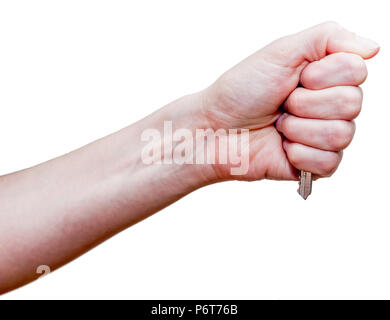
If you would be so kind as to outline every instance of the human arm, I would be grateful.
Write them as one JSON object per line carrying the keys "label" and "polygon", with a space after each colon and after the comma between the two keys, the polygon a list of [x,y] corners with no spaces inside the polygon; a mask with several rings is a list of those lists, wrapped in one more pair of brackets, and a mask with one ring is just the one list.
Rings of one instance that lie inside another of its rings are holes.
{"label": "human arm", "polygon": [[[270,179],[297,180],[296,169],[309,170],[319,177],[332,175],[341,158],[341,152],[352,139],[354,126],[351,121],[360,111],[361,93],[357,86],[366,78],[366,71],[362,58],[370,58],[378,52],[379,48],[363,42],[334,24],[325,24],[277,41],[249,57],[223,75],[208,88],[175,101],[129,127],[68,154],[32,168],[0,177],[0,292],[5,292],[35,279],[37,265],[47,265],[53,270],[68,262],[120,231],[154,213],[189,193],[208,184],[231,179],[252,180]],[[235,128],[250,129],[249,143],[250,149],[248,171],[240,175],[232,175],[228,164],[145,164],[141,155],[147,142],[141,141],[142,132],[152,127],[163,135],[165,121],[171,121],[174,129],[185,128],[193,132],[197,129],[210,128],[214,130]],[[293,115],[280,117],[284,110]],[[296,88],[300,82],[304,87]]]}

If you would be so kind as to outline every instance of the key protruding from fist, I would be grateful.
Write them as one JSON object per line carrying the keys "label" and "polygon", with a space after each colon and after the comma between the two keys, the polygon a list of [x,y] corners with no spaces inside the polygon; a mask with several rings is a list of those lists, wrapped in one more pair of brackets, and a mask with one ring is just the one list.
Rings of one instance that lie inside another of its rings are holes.
{"label": "key protruding from fist", "polygon": [[316,178],[330,176],[336,169],[342,157],[342,150],[346,148],[353,138],[355,127],[353,120],[359,113],[362,105],[362,91],[358,86],[364,82],[367,76],[367,70],[364,60],[374,57],[379,52],[379,47],[375,42],[358,36],[346,30],[334,22],[327,22],[298,33],[277,40],[252,55],[225,73],[213,84],[203,92],[203,101],[202,112],[212,128],[250,128],[250,163],[249,172],[244,176],[231,177],[227,166],[216,165],[216,172],[222,179],[230,178],[248,180],[258,180],[264,178],[282,180],[298,180],[297,169],[313,172]]}

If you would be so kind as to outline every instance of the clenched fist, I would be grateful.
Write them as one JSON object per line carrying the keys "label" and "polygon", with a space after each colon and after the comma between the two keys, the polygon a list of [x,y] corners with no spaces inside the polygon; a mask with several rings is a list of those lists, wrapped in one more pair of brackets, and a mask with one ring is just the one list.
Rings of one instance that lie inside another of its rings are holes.
{"label": "clenched fist", "polygon": [[[118,232],[156,212],[198,188],[211,183],[231,179],[256,180],[267,178],[292,180],[297,178],[297,169],[313,172],[318,177],[330,175],[339,165],[342,150],[351,142],[355,129],[353,119],[360,113],[362,93],[358,86],[366,79],[367,71],[363,59],[374,57],[380,48],[375,43],[356,36],[334,23],[325,23],[297,34],[275,41],[226,72],[213,84],[205,90],[179,99],[132,125],[75,151],[28,169],[0,177],[0,294],[40,277],[37,267],[43,266],[52,271]],[[217,129],[249,129],[249,133],[242,131],[227,138],[245,140],[245,150],[249,150],[248,170],[239,175],[233,175],[227,162],[194,163],[172,162],[172,153],[181,159],[183,151],[193,154],[192,132],[206,128]],[[156,138],[151,143],[154,161],[145,161],[145,135]],[[165,126],[168,121],[175,130],[172,138]],[[162,142],[164,147],[164,162],[160,160]],[[181,137],[187,138],[180,144]]]}
{"label": "clenched fist", "polygon": [[[296,34],[279,39],[249,57],[221,76],[216,82],[203,92],[203,101],[202,112],[212,128],[250,128],[250,164],[248,174],[234,178],[252,180],[265,178],[274,179],[297,179],[297,169],[309,171],[320,177],[331,175],[336,169],[342,157],[342,150],[348,146],[354,136],[355,126],[353,120],[360,112],[362,101],[362,91],[358,86],[364,82],[367,76],[367,71],[364,60],[375,56],[379,50],[379,46],[370,40],[359,37],[332,22],[328,22]],[[228,167],[219,165],[215,170],[221,178],[231,178]]]}

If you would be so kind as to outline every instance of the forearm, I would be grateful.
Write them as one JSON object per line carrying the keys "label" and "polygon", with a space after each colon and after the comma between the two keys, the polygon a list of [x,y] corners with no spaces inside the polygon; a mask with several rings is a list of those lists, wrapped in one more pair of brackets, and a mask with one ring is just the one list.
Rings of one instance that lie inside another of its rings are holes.
{"label": "forearm", "polygon": [[150,128],[163,130],[163,120],[172,120],[175,126],[191,128],[197,123],[196,116],[200,100],[197,94],[179,99],[142,120],[118,132],[90,144],[78,150],[32,168],[1,177],[0,182],[0,293],[21,285],[37,277],[36,268],[40,265],[47,265],[53,270],[88,250],[97,244],[125,228],[141,220],[177,200],[195,189],[213,181],[214,175],[213,169],[202,166],[169,164],[144,164],[141,158],[142,149],[144,145],[140,138],[143,130]]}
{"label": "forearm", "polygon": [[[357,37],[334,23],[325,23],[291,36],[281,38],[255,53],[219,77],[215,83],[201,93],[186,96],[170,104],[131,126],[76,151],[38,166],[0,178],[0,293],[35,279],[37,265],[47,265],[52,269],[59,267],[112,235],[157,211],[203,185],[222,180],[235,179],[251,181],[264,179],[297,180],[297,169],[310,172],[319,177],[330,176],[336,169],[341,159],[342,152],[352,140],[354,129],[352,121],[359,113],[362,100],[361,92],[357,87],[366,79],[367,71],[363,60],[378,54],[379,46],[371,41]],[[158,162],[144,160],[145,143],[142,138],[147,129],[156,129],[159,137],[156,141]],[[198,138],[198,129],[210,128],[211,138],[219,136],[218,141],[198,145],[198,141],[205,140],[207,133]],[[177,137],[165,136],[165,121],[169,121]],[[198,161],[198,154],[202,160],[207,151],[207,162]],[[160,154],[167,141],[167,154]],[[173,158],[161,162],[165,155]],[[186,134],[191,137],[187,143]]]}

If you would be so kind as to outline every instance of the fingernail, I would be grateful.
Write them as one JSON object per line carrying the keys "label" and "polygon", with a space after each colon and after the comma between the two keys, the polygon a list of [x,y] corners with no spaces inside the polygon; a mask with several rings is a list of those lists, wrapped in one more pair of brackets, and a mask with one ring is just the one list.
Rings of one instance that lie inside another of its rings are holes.
{"label": "fingernail", "polygon": [[374,41],[370,39],[358,36],[357,35],[357,39],[361,46],[366,49],[372,51],[378,50],[380,48],[379,44]]}
{"label": "fingernail", "polygon": [[278,131],[281,131],[282,122],[288,115],[287,113],[283,113],[278,119],[276,122],[275,126]]}

